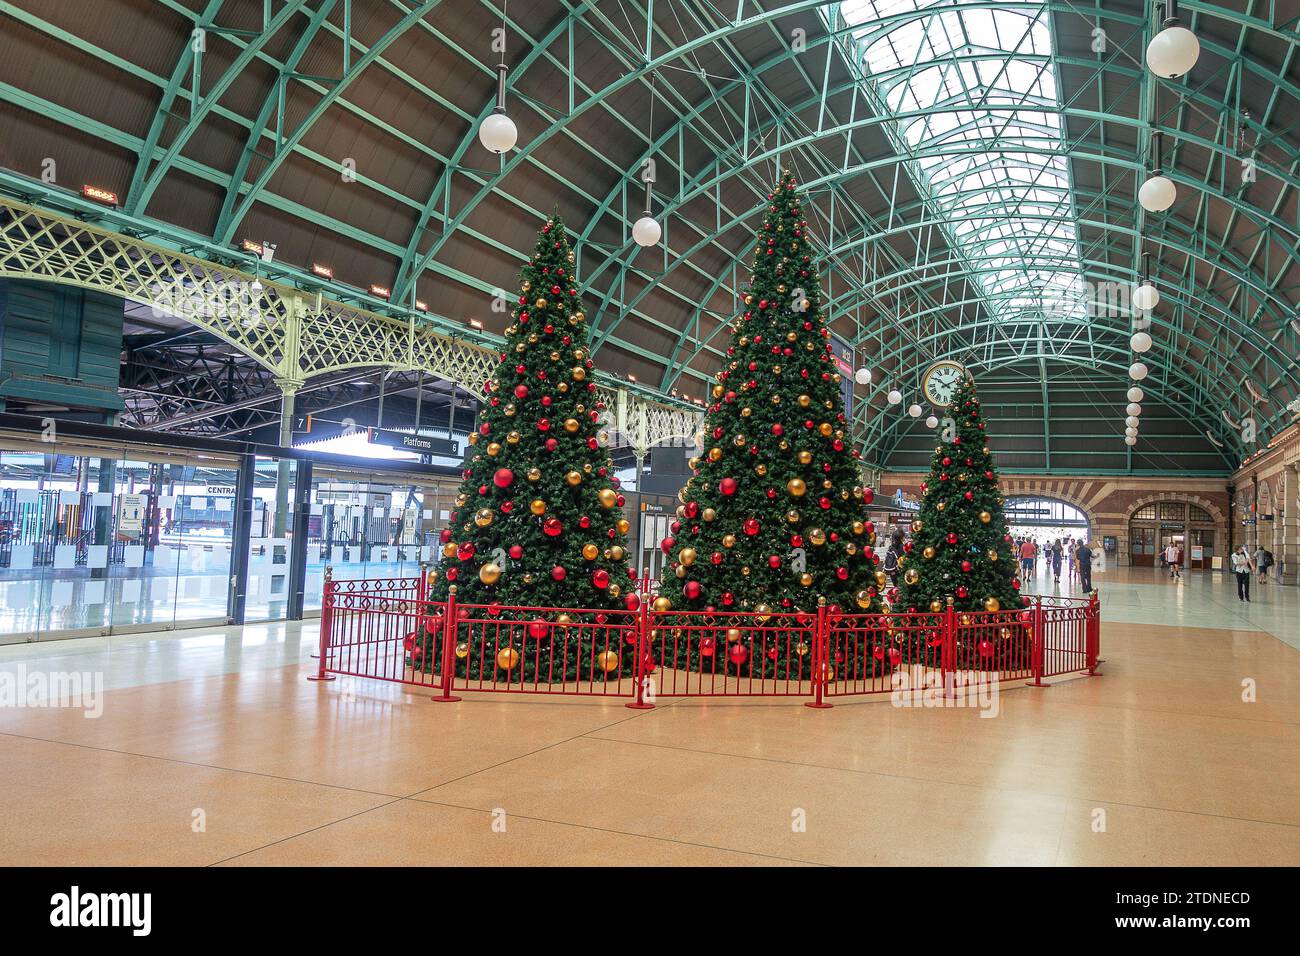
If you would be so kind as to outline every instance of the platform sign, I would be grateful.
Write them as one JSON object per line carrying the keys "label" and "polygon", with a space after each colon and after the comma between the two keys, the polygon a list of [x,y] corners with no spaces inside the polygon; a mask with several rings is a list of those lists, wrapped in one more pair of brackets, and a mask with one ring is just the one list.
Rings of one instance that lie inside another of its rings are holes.
{"label": "platform sign", "polygon": [[457,455],[457,445],[455,440],[372,428],[368,430],[368,443],[383,445],[420,454],[440,455],[453,457]]}
{"label": "platform sign", "polygon": [[851,421],[853,416],[854,358],[853,350],[845,340],[832,333],[830,337],[831,348],[837,372],[841,375],[841,392],[846,420]]}

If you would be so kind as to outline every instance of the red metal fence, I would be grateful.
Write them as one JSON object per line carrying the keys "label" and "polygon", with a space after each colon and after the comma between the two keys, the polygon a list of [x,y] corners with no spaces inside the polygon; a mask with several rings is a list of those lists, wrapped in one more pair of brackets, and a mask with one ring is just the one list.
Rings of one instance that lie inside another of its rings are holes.
{"label": "red metal fence", "polygon": [[834,614],[824,607],[809,613],[711,613],[700,611],[654,612],[647,600],[635,611],[472,605],[427,600],[422,577],[363,581],[335,581],[327,575],[322,610],[319,664],[313,680],[330,680],[339,675],[386,680],[436,690],[435,701],[458,701],[457,691],[630,697],[629,707],[651,707],[656,696],[799,697],[812,707],[829,707],[829,698],[896,692],[901,689],[942,688],[946,696],[972,681],[1019,680],[1046,687],[1043,678],[1075,672],[1095,673],[1100,647],[1099,598],[1035,597],[1029,607],[1015,611],[899,614]]}

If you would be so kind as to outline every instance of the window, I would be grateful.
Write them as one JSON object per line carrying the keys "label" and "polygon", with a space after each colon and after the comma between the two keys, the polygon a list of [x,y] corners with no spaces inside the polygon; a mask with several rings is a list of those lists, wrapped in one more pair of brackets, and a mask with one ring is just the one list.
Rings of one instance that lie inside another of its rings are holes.
{"label": "window", "polygon": [[1186,511],[1187,505],[1182,502],[1161,502],[1159,508],[1159,516],[1161,521],[1184,521],[1186,518]]}
{"label": "window", "polygon": [[1155,504],[1149,504],[1138,509],[1132,516],[1133,520],[1141,520],[1152,521],[1157,519],[1157,509]]}
{"label": "window", "polygon": [[1200,507],[1193,505],[1188,505],[1189,515],[1188,520],[1192,522],[1213,523],[1213,519],[1210,514]]}

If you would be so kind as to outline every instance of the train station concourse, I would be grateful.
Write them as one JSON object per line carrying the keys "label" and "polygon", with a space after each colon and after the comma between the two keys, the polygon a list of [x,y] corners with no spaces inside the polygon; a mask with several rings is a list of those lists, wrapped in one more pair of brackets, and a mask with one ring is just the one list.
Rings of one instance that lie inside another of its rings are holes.
{"label": "train station concourse", "polygon": [[[303,876],[266,887],[298,895],[320,930],[421,911],[356,909],[412,890],[368,868],[726,867],[768,898],[758,867],[871,867],[892,913],[933,919],[921,897],[969,893],[959,867],[1053,868],[1046,884],[1022,872],[1029,916],[991,896],[975,908],[1018,931],[1091,927],[1239,930],[1268,922],[1269,870],[1300,865],[1300,33],[1300,0],[733,0],[14,0],[0,4],[0,841],[0,859],[49,928],[133,927],[180,918],[178,894],[238,894],[221,869],[293,867]],[[459,911],[434,891],[429,919]]]}

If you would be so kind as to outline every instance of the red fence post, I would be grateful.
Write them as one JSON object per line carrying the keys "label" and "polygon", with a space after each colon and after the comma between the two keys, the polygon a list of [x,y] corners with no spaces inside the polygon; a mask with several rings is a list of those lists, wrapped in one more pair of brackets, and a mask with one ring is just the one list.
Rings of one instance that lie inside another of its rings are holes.
{"label": "red fence post", "polygon": [[1094,588],[1088,609],[1086,655],[1087,672],[1089,676],[1096,676],[1096,668],[1102,662],[1099,658],[1100,644],[1100,611],[1099,592]]}
{"label": "red fence post", "polygon": [[1031,651],[1031,668],[1034,679],[1025,686],[1042,687],[1051,686],[1043,682],[1045,623],[1041,596],[1036,596],[1032,618]]}
{"label": "red fence post", "polygon": [[320,621],[317,674],[308,676],[309,681],[331,681],[336,679],[336,675],[327,675],[326,670],[327,655],[334,615],[334,604],[336,592],[336,586],[332,579],[332,567],[326,565],[322,597],[322,608]]}
{"label": "red fence post", "polygon": [[448,599],[443,610],[445,615],[443,632],[442,665],[443,670],[441,693],[431,699],[440,702],[455,702],[462,699],[451,694],[452,684],[454,678],[456,637],[458,632],[455,585],[449,589]]}
{"label": "red fence post", "polygon": [[649,653],[651,628],[650,621],[650,603],[648,599],[643,599],[638,608],[636,624],[636,636],[633,669],[634,691],[634,700],[624,704],[627,709],[653,709],[655,705],[644,700],[645,660]]}
{"label": "red fence post", "polygon": [[952,597],[948,595],[944,615],[940,665],[943,688],[943,696],[950,699],[955,697],[956,641],[957,618]]}
{"label": "red fence post", "polygon": [[805,702],[805,706],[816,709],[828,709],[834,706],[824,700],[824,690],[827,679],[827,675],[829,655],[828,651],[829,635],[829,616],[826,604],[819,604],[815,624],[815,629],[812,647],[812,675],[814,700]]}

